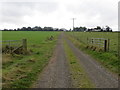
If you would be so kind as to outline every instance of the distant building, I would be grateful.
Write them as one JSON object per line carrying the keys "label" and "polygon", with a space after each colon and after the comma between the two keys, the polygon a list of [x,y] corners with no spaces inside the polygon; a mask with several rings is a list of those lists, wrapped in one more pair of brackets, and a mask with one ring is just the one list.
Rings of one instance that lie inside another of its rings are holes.
{"label": "distant building", "polygon": [[101,30],[102,29],[98,29],[94,28],[96,29],[92,29],[92,31],[100,32]]}
{"label": "distant building", "polygon": [[61,28],[60,31],[68,31],[64,28]]}

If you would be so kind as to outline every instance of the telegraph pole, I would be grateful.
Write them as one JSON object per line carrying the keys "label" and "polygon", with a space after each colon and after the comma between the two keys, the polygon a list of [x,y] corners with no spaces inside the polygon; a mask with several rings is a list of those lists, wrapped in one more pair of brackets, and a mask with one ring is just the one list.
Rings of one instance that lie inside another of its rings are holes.
{"label": "telegraph pole", "polygon": [[72,18],[73,22],[73,31],[74,29],[74,22],[75,18]]}
{"label": "telegraph pole", "polygon": [[[74,22],[75,18],[72,18],[73,22],[73,32],[74,30]],[[74,32],[73,33],[73,37],[75,37]]]}

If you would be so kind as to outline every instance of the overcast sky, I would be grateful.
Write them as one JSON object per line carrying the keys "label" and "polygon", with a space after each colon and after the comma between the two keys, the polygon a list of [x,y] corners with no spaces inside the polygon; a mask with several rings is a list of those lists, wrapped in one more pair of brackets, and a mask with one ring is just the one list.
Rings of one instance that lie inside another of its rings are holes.
{"label": "overcast sky", "polygon": [[111,27],[113,30],[117,30],[118,28],[118,1],[120,0],[0,0],[0,29],[9,28],[13,29],[14,28],[20,28],[24,26],[26,27],[30,26],[32,27],[36,26],[40,26],[42,27],[47,26],[57,28],[64,28],[68,29],[72,28],[72,18],[76,18],[75,21],[75,27],[84,26],[93,28],[97,26],[101,26],[102,27],[107,25]]}

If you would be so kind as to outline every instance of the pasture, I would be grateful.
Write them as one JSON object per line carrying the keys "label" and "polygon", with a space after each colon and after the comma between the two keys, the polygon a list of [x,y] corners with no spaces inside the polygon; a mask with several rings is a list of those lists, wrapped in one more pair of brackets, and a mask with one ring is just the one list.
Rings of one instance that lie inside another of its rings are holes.
{"label": "pasture", "polygon": [[[3,31],[2,34],[2,40],[16,40],[27,39],[27,45],[28,51],[29,53],[25,55],[19,54],[12,54],[14,55],[8,54],[3,54],[2,57],[3,55],[2,63],[3,63],[2,67],[3,77],[2,76],[3,83],[3,87],[8,88],[12,87],[13,88],[25,88],[30,87],[33,82],[37,79],[37,76],[47,64],[49,60],[52,55],[54,49],[56,45],[57,39],[60,32],[49,32],[31,31],[30,32],[24,31]],[[55,38],[52,40],[47,39],[50,37],[52,36]]]}
{"label": "pasture", "polygon": [[[50,81],[52,80],[56,81],[56,83],[59,87],[59,81],[63,81],[66,76],[70,75],[70,78],[72,78],[73,85],[75,85],[75,87],[94,87],[94,85],[90,80],[88,76],[87,72],[83,66],[82,67],[83,63],[79,63],[85,61],[84,66],[92,70],[93,69],[95,69],[95,72],[91,74],[96,76],[94,80],[102,76],[96,75],[98,73],[103,74],[104,79],[103,77],[100,81],[98,79],[98,83],[102,81],[106,78],[99,68],[96,68],[96,64],[92,63],[91,64],[89,60],[91,59],[94,63],[94,60],[96,60],[101,64],[106,67],[106,69],[110,70],[115,73],[119,73],[118,69],[118,65],[120,65],[119,61],[118,60],[118,33],[110,32],[81,32],[56,32],[28,31],[3,31],[2,34],[2,40],[18,40],[27,39],[27,53],[25,54],[14,54],[16,53],[10,54],[6,53],[8,54],[3,53],[2,56],[2,84],[3,88],[32,88],[38,79],[39,75],[43,74],[43,79],[41,76],[40,78],[42,82],[43,83],[47,85],[46,83],[48,83],[54,86],[55,86],[53,82]],[[103,38],[110,39],[110,47],[109,51],[105,52],[101,51],[94,51],[87,48],[85,47],[88,45],[87,38]],[[82,54],[77,51],[79,50],[85,53],[83,57]],[[51,57],[53,58],[52,63],[48,63]],[[64,72],[68,71],[69,70],[71,74],[67,73],[63,75]],[[50,74],[50,75],[46,74],[46,75],[41,71],[45,70],[43,71]],[[94,67],[95,68],[90,68],[86,66],[89,65]],[[55,55],[52,54],[55,49]],[[90,55],[93,59],[87,57]],[[64,63],[69,63],[69,65],[68,66]],[[50,39],[51,35],[54,38]],[[46,67],[49,69],[42,69]],[[64,82],[60,85],[63,86]],[[61,36],[58,38],[59,34]],[[63,78],[58,78],[62,76]],[[46,78],[50,80],[47,81]],[[69,79],[64,81],[69,81]],[[54,47],[57,45],[57,48]],[[43,82],[44,80],[45,78],[45,82]],[[104,82],[108,83],[108,81]],[[58,40],[58,45],[57,43]]]}
{"label": "pasture", "polygon": [[87,38],[101,38],[110,39],[110,52],[117,53],[118,51],[118,33],[110,32],[73,32],[69,33],[69,34],[79,39],[79,41],[85,44],[87,44]]}

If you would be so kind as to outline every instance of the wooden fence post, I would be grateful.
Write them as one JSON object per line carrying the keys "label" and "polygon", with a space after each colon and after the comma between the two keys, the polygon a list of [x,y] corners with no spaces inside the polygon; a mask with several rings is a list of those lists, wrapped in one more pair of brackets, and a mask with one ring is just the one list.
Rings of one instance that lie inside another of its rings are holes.
{"label": "wooden fence post", "polygon": [[27,51],[27,39],[23,39],[22,42],[23,40],[23,51],[25,55]]}
{"label": "wooden fence post", "polygon": [[105,40],[104,43],[104,50],[106,53],[107,49],[107,40]]}
{"label": "wooden fence post", "polygon": [[10,41],[9,40],[8,44],[9,42],[8,47],[10,47]]}
{"label": "wooden fence post", "polygon": [[92,38],[92,45],[94,43]]}
{"label": "wooden fence post", "polygon": [[109,52],[110,40],[110,39],[108,39],[108,50]]}

